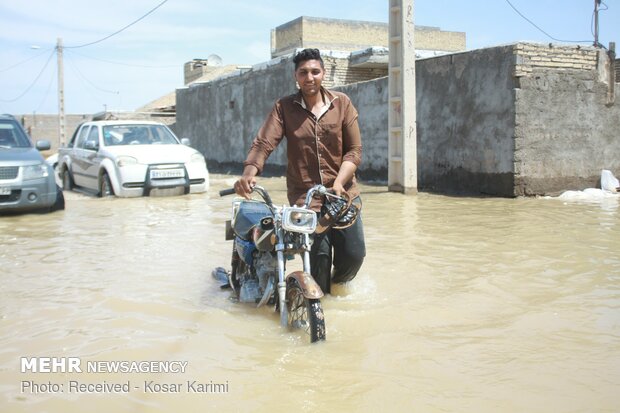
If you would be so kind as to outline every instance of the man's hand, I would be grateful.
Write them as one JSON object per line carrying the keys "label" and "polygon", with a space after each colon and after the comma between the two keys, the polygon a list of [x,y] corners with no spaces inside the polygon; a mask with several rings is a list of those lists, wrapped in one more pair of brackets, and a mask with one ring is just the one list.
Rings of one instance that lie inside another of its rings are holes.
{"label": "man's hand", "polygon": [[353,162],[349,161],[343,161],[338,174],[336,178],[332,187],[333,192],[337,195],[341,196],[346,192],[344,189],[344,184],[350,182],[357,168],[357,167]]}
{"label": "man's hand", "polygon": [[256,177],[257,171],[256,167],[250,165],[245,167],[243,174],[235,183],[234,186],[235,191],[238,195],[243,197],[247,199],[251,198],[250,194],[251,194],[253,188],[256,184]]}
{"label": "man's hand", "polygon": [[343,186],[340,182],[337,181],[333,183],[332,190],[333,191],[335,195],[341,196],[346,193],[346,192]]}

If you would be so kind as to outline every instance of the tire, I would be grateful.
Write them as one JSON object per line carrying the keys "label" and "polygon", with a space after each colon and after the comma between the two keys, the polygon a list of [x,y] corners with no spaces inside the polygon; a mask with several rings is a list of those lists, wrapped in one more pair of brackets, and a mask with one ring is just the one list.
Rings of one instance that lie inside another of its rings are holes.
{"label": "tire", "polygon": [[71,190],[73,189],[75,185],[69,169],[67,168],[68,169],[64,169],[62,176],[63,190]]}
{"label": "tire", "polygon": [[301,288],[296,280],[291,280],[287,285],[286,297],[287,299],[288,321],[289,326],[293,329],[299,329],[304,331],[309,337],[311,343],[324,340],[326,339],[325,324],[324,316],[321,304],[319,299],[309,299],[304,296]]}
{"label": "tire", "polygon": [[50,208],[50,212],[53,212],[66,209],[65,208],[65,201],[63,191],[61,187],[57,185],[57,193],[55,202]]}
{"label": "tire", "polygon": [[100,180],[100,187],[99,196],[102,197],[109,197],[114,196],[114,191],[109,178],[108,174],[104,172]]}

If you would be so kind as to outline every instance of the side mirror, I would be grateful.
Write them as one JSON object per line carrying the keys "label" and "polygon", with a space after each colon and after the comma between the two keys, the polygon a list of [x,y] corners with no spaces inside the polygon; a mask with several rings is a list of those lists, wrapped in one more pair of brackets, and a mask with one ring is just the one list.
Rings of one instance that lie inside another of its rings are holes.
{"label": "side mirror", "polygon": [[87,150],[92,150],[97,151],[99,147],[98,142],[94,141],[87,141],[86,143],[85,141],[84,148]]}
{"label": "side mirror", "polygon": [[186,138],[182,138],[181,141],[182,144],[188,146],[192,145],[191,144],[191,143],[190,139]]}
{"label": "side mirror", "polygon": [[47,140],[37,140],[36,145],[35,145],[37,150],[42,151],[50,150],[51,146],[50,142]]}

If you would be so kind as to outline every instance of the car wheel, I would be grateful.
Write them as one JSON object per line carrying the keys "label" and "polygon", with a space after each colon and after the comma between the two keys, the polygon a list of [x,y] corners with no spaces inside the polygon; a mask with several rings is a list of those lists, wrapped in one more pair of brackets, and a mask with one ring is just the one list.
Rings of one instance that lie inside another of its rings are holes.
{"label": "car wheel", "polygon": [[74,182],[70,172],[68,168],[64,170],[62,176],[63,190],[72,190],[74,187]]}
{"label": "car wheel", "polygon": [[57,185],[56,187],[57,191],[55,203],[50,207],[50,211],[52,212],[62,210],[66,209],[65,208],[65,201],[63,191],[61,187]]}
{"label": "car wheel", "polygon": [[99,196],[102,197],[107,197],[114,196],[114,192],[108,174],[104,172],[101,178],[100,183],[100,189]]}

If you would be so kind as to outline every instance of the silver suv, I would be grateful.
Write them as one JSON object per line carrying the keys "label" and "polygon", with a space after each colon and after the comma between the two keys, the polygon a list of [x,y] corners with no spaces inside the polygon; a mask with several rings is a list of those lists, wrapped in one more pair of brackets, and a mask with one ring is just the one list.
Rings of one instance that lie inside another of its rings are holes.
{"label": "silver suv", "polygon": [[39,151],[50,150],[50,142],[46,140],[38,140],[35,147],[23,127],[13,116],[0,114],[0,213],[10,211],[25,211],[38,209],[52,211],[64,209],[64,198],[61,188],[56,184],[54,172],[51,166],[45,162]]}

